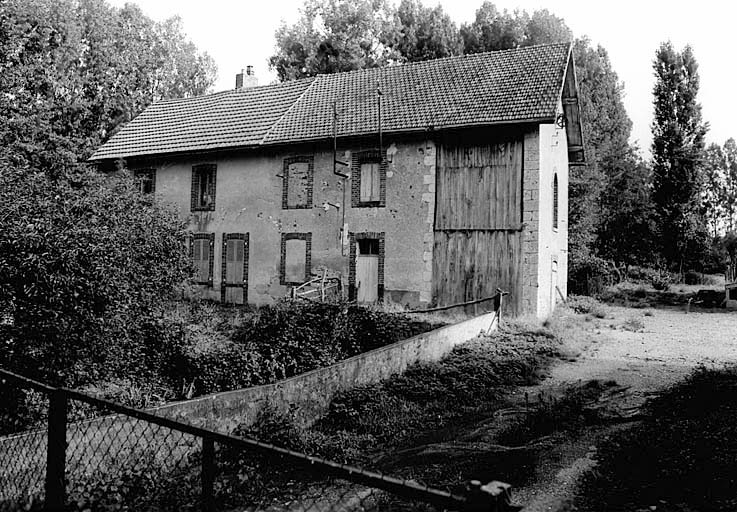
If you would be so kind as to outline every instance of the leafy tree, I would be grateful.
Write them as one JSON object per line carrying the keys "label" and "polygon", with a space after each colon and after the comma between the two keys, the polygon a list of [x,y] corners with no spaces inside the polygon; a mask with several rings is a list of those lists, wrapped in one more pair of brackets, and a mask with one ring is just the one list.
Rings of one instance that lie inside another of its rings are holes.
{"label": "leafy tree", "polygon": [[126,375],[147,376],[145,370],[165,366],[172,334],[164,318],[165,305],[173,291],[190,276],[191,264],[183,251],[184,227],[174,211],[162,205],[151,196],[141,195],[135,181],[126,173],[104,176],[85,168],[69,171],[64,180],[50,178],[45,172],[2,165],[0,169],[0,199],[7,208],[0,220],[0,334],[3,341],[0,351],[0,366],[13,368],[51,381],[74,385]]}
{"label": "leafy tree", "polygon": [[87,158],[92,150],[119,127],[157,99],[203,94],[214,82],[215,70],[212,58],[199,52],[183,35],[177,18],[156,24],[131,3],[120,9],[111,7],[102,0],[4,0],[0,16],[0,106],[7,115],[0,117],[0,142],[5,153],[15,162],[50,171]]}
{"label": "leafy tree", "polygon": [[276,33],[277,53],[271,57],[269,62],[281,81],[302,78],[319,74],[330,73],[382,66],[399,59],[399,55],[390,46],[392,39],[395,35],[393,10],[387,0],[306,0],[300,11],[301,17],[292,27],[282,23]]}
{"label": "leafy tree", "polygon": [[660,249],[663,257],[683,270],[684,265],[695,265],[705,249],[706,238],[704,221],[700,204],[701,164],[704,157],[704,138],[708,126],[702,121],[701,107],[696,98],[699,87],[698,66],[692,51],[688,46],[681,52],[676,51],[669,41],[659,47],[653,64],[656,78],[654,92],[655,118],[653,124],[653,199],[657,208]]}
{"label": "leafy tree", "polygon": [[655,229],[653,207],[650,195],[651,168],[633,152],[619,163],[620,172],[607,175],[606,193],[601,195],[601,214],[597,232],[596,251],[601,257],[629,265],[653,264],[653,258],[656,253],[652,235]]}
{"label": "leafy tree", "polygon": [[396,12],[396,30],[392,48],[400,54],[402,59],[410,62],[420,61],[463,54],[463,41],[457,27],[450,17],[445,13],[440,5],[433,8],[424,7],[418,0],[402,0]]}
{"label": "leafy tree", "polygon": [[464,41],[465,53],[474,53],[515,48],[519,47],[569,41],[573,40],[573,35],[564,20],[551,13],[546,9],[534,11],[531,15],[524,11],[515,11],[511,13],[507,10],[499,11],[495,4],[486,0],[476,12],[475,20],[470,24],[464,24],[461,28],[461,34]]}
{"label": "leafy tree", "polygon": [[190,274],[190,264],[182,248],[183,227],[176,214],[151,196],[141,196],[132,178],[123,172],[105,176],[79,166],[99,143],[156,99],[199,94],[207,90],[215,79],[213,61],[185,39],[177,19],[155,24],[132,5],[117,10],[100,0],[0,0],[0,156],[0,200],[4,206],[0,216],[0,364],[58,383],[73,385],[126,375],[147,379],[147,371],[166,366],[179,338],[164,315],[168,297]]}
{"label": "leafy tree", "polygon": [[525,12],[516,11],[512,14],[506,10],[500,11],[493,2],[485,1],[476,12],[474,21],[470,24],[464,24],[461,28],[461,34],[464,41],[465,53],[474,53],[515,48],[522,45],[526,39],[526,30],[529,20],[529,15]]}

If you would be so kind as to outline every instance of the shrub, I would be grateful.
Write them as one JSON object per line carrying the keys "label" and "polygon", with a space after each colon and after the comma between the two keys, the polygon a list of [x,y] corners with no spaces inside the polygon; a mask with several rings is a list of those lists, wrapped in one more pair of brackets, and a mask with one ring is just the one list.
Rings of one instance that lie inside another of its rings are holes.
{"label": "shrub", "polygon": [[177,340],[166,333],[177,328],[162,318],[165,304],[173,290],[190,276],[191,266],[182,246],[184,227],[174,211],[158,203],[154,197],[140,194],[132,177],[125,173],[103,176],[87,169],[68,170],[64,177],[51,179],[46,174],[0,166],[0,201],[14,213],[0,217],[0,311],[7,319],[1,327],[0,365],[55,384],[77,386],[122,376],[155,374],[169,348],[162,345]]}
{"label": "shrub", "polygon": [[625,330],[633,332],[639,332],[643,330],[645,326],[642,318],[638,317],[629,317],[623,322],[622,327]]}
{"label": "shrub", "polygon": [[651,278],[651,284],[655,290],[662,291],[667,291],[671,285],[674,281],[671,275],[665,273],[659,273],[655,275]]}
{"label": "shrub", "polygon": [[618,277],[606,260],[594,256],[590,256],[580,261],[571,260],[568,274],[569,286],[569,290],[572,294],[591,295],[597,294],[604,290],[604,288],[617,282]]}

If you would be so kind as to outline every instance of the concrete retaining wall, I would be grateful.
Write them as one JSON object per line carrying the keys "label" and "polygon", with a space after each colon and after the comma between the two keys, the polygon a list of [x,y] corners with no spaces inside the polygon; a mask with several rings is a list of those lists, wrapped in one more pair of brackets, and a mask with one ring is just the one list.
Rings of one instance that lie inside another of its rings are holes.
{"label": "concrete retaining wall", "polygon": [[298,419],[309,425],[326,411],[334,395],[339,392],[357,386],[379,382],[395,374],[401,373],[414,363],[439,360],[459,344],[473,338],[481,332],[498,328],[496,313],[488,313],[474,318],[419,335],[345,360],[328,367],[315,370],[273,384],[214,394],[187,401],[172,403],[149,410],[155,414],[202,427],[229,432],[239,425],[253,423],[259,411],[268,403],[284,409],[294,408]]}

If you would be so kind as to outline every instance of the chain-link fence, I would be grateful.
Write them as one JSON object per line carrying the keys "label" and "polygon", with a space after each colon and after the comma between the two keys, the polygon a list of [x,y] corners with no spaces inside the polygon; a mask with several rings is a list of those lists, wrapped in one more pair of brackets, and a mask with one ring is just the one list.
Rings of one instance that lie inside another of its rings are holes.
{"label": "chain-link fence", "polygon": [[247,439],[200,428],[95,398],[76,391],[55,388],[0,370],[0,512],[19,510],[81,510],[88,511],[129,510],[277,511],[424,510],[494,511],[510,509],[509,486],[496,482],[485,486],[473,481],[461,496]]}

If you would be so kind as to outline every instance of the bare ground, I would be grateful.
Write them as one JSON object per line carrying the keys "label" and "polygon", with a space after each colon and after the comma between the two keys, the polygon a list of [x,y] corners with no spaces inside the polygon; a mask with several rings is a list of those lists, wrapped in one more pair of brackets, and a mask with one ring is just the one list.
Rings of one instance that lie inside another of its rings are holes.
{"label": "bare ground", "polygon": [[[515,501],[525,505],[525,512],[566,510],[578,480],[585,472],[594,469],[596,462],[596,444],[613,429],[622,428],[621,423],[637,417],[638,410],[647,398],[661,389],[682,379],[698,365],[721,366],[727,363],[737,363],[737,314],[718,312],[685,312],[685,308],[642,310],[620,307],[608,307],[604,319],[589,317],[587,335],[570,341],[569,349],[574,357],[553,367],[549,378],[539,385],[517,390],[518,397],[545,394],[556,396],[565,388],[593,380],[617,382],[616,392],[606,402],[611,417],[622,419],[606,427],[588,429],[578,438],[551,443],[541,454],[533,483],[515,490]],[[629,329],[643,325],[636,333]],[[562,311],[563,316],[571,312]]]}

